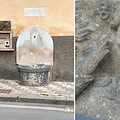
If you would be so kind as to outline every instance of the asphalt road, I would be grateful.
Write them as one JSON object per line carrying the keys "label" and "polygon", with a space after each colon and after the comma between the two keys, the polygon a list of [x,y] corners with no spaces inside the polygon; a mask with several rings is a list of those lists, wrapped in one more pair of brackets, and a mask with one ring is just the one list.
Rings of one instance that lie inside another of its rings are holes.
{"label": "asphalt road", "polygon": [[19,103],[21,104],[17,103],[18,104],[14,103],[0,102],[0,120],[74,120],[74,113],[70,111],[69,106],[68,109],[63,106],[50,105],[36,104],[28,104],[24,103],[26,104]]}

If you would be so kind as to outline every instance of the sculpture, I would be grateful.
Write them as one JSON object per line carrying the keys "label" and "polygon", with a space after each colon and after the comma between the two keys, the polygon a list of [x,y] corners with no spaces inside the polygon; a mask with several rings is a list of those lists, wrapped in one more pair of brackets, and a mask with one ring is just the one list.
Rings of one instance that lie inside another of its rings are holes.
{"label": "sculpture", "polygon": [[76,2],[76,37],[76,74],[75,78],[76,84],[76,113],[79,114],[97,119],[114,120],[119,120],[120,118],[119,112],[120,106],[119,107],[120,101],[120,47],[120,18],[119,14],[120,10],[120,3],[119,1],[109,0],[111,1],[104,0],[82,1],[81,0]]}

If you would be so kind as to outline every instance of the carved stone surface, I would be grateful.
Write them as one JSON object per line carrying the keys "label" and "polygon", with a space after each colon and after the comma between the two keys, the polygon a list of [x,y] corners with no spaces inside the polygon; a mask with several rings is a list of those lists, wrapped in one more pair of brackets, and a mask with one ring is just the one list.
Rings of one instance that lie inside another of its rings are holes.
{"label": "carved stone surface", "polygon": [[21,84],[26,85],[32,86],[36,86],[43,85],[48,83],[50,78],[50,70],[51,66],[49,65],[29,65],[25,66],[24,64],[24,66],[20,65],[18,65],[18,67],[20,74],[20,80]]}
{"label": "carved stone surface", "polygon": [[79,0],[80,1],[76,1],[75,6],[76,4],[75,11],[76,9],[75,16],[75,28],[76,36],[75,34],[76,46],[75,56],[76,62],[76,73],[75,77],[76,85],[76,113],[79,114],[97,119],[106,120],[120,120],[119,110],[120,108],[120,81],[119,83],[120,77],[120,23],[120,1],[118,0]]}
{"label": "carved stone surface", "polygon": [[0,21],[0,31],[11,31],[11,21]]}

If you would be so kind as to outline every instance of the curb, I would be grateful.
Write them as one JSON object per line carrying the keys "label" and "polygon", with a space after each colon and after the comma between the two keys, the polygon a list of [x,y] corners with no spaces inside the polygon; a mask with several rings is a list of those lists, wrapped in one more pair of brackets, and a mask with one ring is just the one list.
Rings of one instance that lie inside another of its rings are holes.
{"label": "curb", "polygon": [[40,97],[42,96],[34,97],[34,98],[30,96],[20,95],[22,96],[14,95],[0,95],[0,101],[11,102],[20,102],[35,103],[40,103],[49,104],[64,105],[74,105],[74,101],[70,100],[61,99],[57,98],[57,100],[55,96],[54,99],[52,99],[49,97],[50,98],[46,97],[42,97],[44,96]]}

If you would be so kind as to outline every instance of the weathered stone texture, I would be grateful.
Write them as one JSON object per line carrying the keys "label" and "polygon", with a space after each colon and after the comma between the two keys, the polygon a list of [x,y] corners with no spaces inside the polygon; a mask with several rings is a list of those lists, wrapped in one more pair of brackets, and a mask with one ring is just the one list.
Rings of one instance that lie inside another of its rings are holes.
{"label": "weathered stone texture", "polygon": [[11,31],[11,21],[0,21],[0,31]]}
{"label": "weathered stone texture", "polygon": [[62,81],[67,81],[71,82],[69,81],[73,82],[74,80],[74,37],[72,36],[68,36],[62,37],[64,36],[59,37],[56,36],[52,37],[54,42],[54,55],[52,56],[54,56],[53,60],[54,58],[53,62],[54,60],[53,64],[54,62],[53,71],[53,80]]}
{"label": "weathered stone texture", "polygon": [[[75,6],[76,12],[76,22],[75,26],[76,34],[76,69],[76,95],[80,94],[76,102],[76,112],[80,114],[98,119],[113,120],[118,120],[120,119],[119,112],[119,105],[120,101],[119,96],[119,91],[120,85],[119,87],[120,69],[120,45],[119,47],[120,39],[120,25],[120,1],[114,0],[87,0],[83,1],[81,0],[76,2],[76,8]],[[115,110],[112,109],[114,108]]]}
{"label": "weathered stone texture", "polygon": [[22,65],[33,65],[40,64],[53,65],[53,41],[51,37],[48,32],[41,28],[37,27],[32,27],[22,32],[18,38],[17,43],[17,64]]}
{"label": "weathered stone texture", "polygon": [[50,80],[50,72],[51,66],[49,65],[40,64],[38,65],[18,65],[18,69],[20,73],[20,83],[24,85],[34,86],[38,86],[48,84]]}

